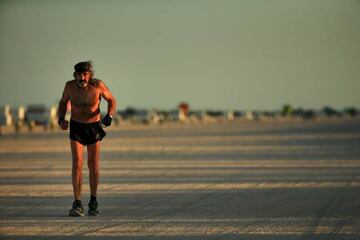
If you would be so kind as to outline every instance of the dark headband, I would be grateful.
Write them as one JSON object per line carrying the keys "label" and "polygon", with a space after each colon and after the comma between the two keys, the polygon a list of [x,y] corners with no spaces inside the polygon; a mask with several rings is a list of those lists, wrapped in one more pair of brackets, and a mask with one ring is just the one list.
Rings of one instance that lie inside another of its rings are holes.
{"label": "dark headband", "polygon": [[74,66],[75,72],[93,72],[93,68],[91,62],[80,62],[78,63]]}

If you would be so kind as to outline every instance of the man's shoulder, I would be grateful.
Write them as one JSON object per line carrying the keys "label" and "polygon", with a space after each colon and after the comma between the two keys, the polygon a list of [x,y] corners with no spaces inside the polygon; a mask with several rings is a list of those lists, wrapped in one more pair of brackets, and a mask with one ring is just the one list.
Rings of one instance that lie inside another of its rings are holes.
{"label": "man's shoulder", "polygon": [[65,90],[70,91],[76,87],[76,81],[74,80],[70,80],[66,82],[65,86]]}
{"label": "man's shoulder", "polygon": [[65,85],[68,86],[74,85],[76,81],[75,80],[74,78],[73,80],[71,80],[67,81]]}
{"label": "man's shoulder", "polygon": [[103,81],[100,79],[94,78],[92,81],[96,82],[98,84],[103,84]]}
{"label": "man's shoulder", "polygon": [[101,80],[99,79],[95,79],[95,78],[91,80],[91,84],[96,87],[99,88],[100,87],[101,88],[104,84],[105,83]]}

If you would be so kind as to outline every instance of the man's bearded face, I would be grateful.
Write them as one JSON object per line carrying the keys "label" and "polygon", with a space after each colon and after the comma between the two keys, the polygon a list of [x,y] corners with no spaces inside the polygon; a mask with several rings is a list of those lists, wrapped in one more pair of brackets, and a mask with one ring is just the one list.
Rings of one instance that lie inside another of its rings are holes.
{"label": "man's bearded face", "polygon": [[86,88],[90,80],[90,72],[76,72],[75,75],[76,80],[79,87],[82,88]]}

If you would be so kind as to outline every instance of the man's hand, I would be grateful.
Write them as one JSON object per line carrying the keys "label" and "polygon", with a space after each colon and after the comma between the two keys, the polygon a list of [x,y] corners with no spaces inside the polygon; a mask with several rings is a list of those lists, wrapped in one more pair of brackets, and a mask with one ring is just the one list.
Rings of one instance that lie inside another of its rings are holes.
{"label": "man's hand", "polygon": [[67,130],[69,125],[69,122],[67,120],[61,119],[58,121],[58,123],[62,130]]}
{"label": "man's hand", "polygon": [[108,114],[102,119],[101,123],[105,126],[107,127],[111,125],[112,121],[112,116]]}

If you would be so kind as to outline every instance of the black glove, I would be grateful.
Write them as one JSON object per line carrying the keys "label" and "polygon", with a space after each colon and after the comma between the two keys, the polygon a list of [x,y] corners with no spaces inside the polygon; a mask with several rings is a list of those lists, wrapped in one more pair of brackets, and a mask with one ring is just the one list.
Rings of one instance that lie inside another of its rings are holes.
{"label": "black glove", "polygon": [[63,118],[59,118],[58,121],[58,125],[61,126],[62,122],[66,120]]}
{"label": "black glove", "polygon": [[112,121],[112,116],[108,114],[102,119],[101,123],[105,126],[107,127],[111,125]]}

